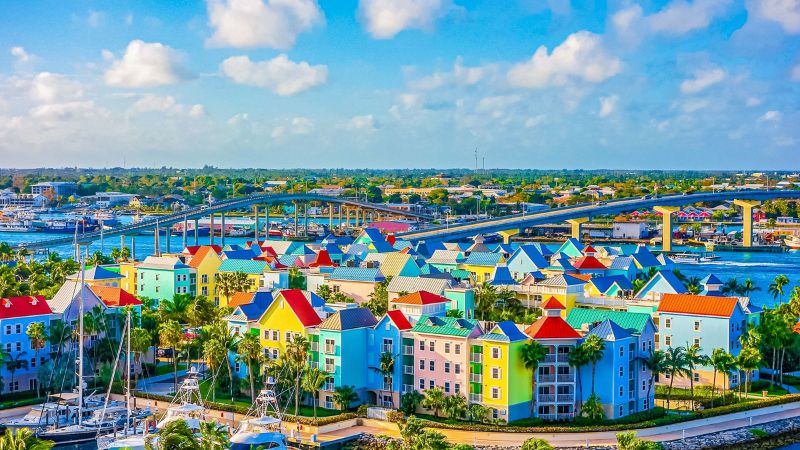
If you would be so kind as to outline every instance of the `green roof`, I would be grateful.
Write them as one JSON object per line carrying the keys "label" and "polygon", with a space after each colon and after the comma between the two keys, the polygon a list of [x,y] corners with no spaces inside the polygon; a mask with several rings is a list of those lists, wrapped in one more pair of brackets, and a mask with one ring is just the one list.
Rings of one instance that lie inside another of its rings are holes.
{"label": "green roof", "polygon": [[568,313],[566,319],[567,322],[573,329],[580,330],[584,324],[588,324],[610,320],[630,332],[636,334],[641,334],[651,316],[644,313],[638,313],[619,311],[579,308],[573,308]]}
{"label": "green roof", "polygon": [[225,259],[219,267],[218,272],[242,272],[248,274],[258,275],[263,273],[268,264],[266,261],[258,260]]}
{"label": "green roof", "polygon": [[423,315],[410,331],[414,332],[446,336],[463,337],[469,336],[479,325],[477,320],[469,319],[445,317],[431,316]]}
{"label": "green roof", "polygon": [[470,272],[464,269],[455,269],[450,272],[450,273],[453,278],[461,280],[469,279],[471,276]]}

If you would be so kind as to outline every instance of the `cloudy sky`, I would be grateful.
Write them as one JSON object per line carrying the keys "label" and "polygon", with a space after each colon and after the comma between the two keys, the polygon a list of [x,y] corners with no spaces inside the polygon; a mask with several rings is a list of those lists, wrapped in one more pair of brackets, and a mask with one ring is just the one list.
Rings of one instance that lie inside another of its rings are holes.
{"label": "cloudy sky", "polygon": [[475,167],[475,148],[487,167],[559,168],[800,168],[800,0],[673,0],[669,1],[467,0],[327,0],[87,1],[4,1],[0,14],[0,167],[76,166],[289,167]]}

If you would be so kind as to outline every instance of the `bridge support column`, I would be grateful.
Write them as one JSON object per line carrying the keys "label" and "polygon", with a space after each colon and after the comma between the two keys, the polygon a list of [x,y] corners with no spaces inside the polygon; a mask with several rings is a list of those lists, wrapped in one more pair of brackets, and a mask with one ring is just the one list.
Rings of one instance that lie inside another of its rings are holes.
{"label": "bridge support column", "polygon": [[160,256],[160,228],[158,224],[156,224],[154,232],[154,255],[156,256]]}
{"label": "bridge support column", "polygon": [[303,202],[304,218],[304,237],[308,237],[308,202]]}
{"label": "bridge support column", "polygon": [[253,208],[254,220],[254,239],[257,244],[259,241],[259,221],[258,206],[254,204]]}
{"label": "bridge support column", "polygon": [[210,224],[209,241],[209,245],[213,245],[214,243],[214,235],[215,231],[214,222],[214,215],[212,212],[210,215]]}
{"label": "bridge support column", "polygon": [[188,217],[185,216],[184,219],[183,226],[182,241],[182,245],[184,249],[188,246]]}
{"label": "bridge support column", "polygon": [[742,208],[743,229],[742,232],[742,243],[744,247],[751,247],[753,243],[753,232],[752,228],[753,222],[753,209],[761,204],[759,201],[738,200],[734,200],[733,204]]}
{"label": "bridge support column", "polygon": [[136,248],[135,244],[136,240],[135,235],[132,235],[131,240],[131,259],[132,261],[136,261]]}
{"label": "bridge support column", "polygon": [[510,244],[511,238],[511,237],[520,233],[520,229],[510,229],[512,230],[507,230],[499,231],[498,234],[499,235],[503,238],[503,243],[506,244]]}
{"label": "bridge support column", "polygon": [[672,214],[678,211],[681,208],[673,206],[657,206],[653,208],[653,210],[662,214],[662,250],[667,252],[672,250]]}
{"label": "bridge support column", "polygon": [[299,234],[298,223],[298,206],[299,208],[297,201],[293,201],[293,205],[294,231],[294,235],[296,238]]}
{"label": "bridge support column", "polygon": [[171,237],[172,228],[170,225],[166,225],[168,226],[165,226],[165,234],[166,252],[168,255],[171,251],[170,239]]}
{"label": "bridge support column", "polygon": [[269,237],[270,225],[270,209],[271,205],[267,204],[265,208],[265,235],[264,233],[265,239],[263,240],[269,240],[270,236]]}
{"label": "bridge support column", "polygon": [[199,218],[195,218],[197,219],[194,219],[194,244],[195,246],[199,245]]}
{"label": "bridge support column", "polygon": [[340,231],[343,230],[343,226],[342,209],[342,205],[338,205],[338,222],[337,227]]}
{"label": "bridge support column", "polygon": [[333,233],[333,212],[334,204],[332,203],[328,203],[329,215],[329,232]]}
{"label": "bridge support column", "polygon": [[590,218],[582,218],[570,219],[565,221],[571,225],[571,236],[576,239],[580,240],[582,237],[582,224],[588,222]]}
{"label": "bridge support column", "polygon": [[121,235],[120,238],[120,251],[123,251],[125,248],[125,235]]}
{"label": "bridge support column", "polygon": [[224,248],[225,244],[225,225],[226,227],[225,218],[225,214],[223,211],[221,214],[221,244]]}

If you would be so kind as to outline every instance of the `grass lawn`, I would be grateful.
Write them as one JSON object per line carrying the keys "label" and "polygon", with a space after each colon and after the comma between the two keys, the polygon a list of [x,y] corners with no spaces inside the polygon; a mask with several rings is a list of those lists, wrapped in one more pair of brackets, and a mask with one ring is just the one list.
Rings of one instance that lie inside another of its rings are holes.
{"label": "grass lawn", "polygon": [[[170,362],[166,364],[159,364],[156,368],[156,372],[155,376],[169,374],[173,373],[173,366]],[[178,371],[186,369],[186,363],[182,363],[178,362]]]}
{"label": "grass lawn", "polygon": [[[224,391],[218,389],[216,393],[216,398],[213,402],[225,404],[231,404],[247,408],[253,404],[248,397],[242,398],[238,397],[232,402],[228,391]],[[202,398],[211,401],[210,388],[210,383],[208,379],[200,383],[200,389]],[[325,408],[317,406],[317,417],[326,417],[341,414],[341,411]],[[314,412],[313,407],[300,404],[298,410],[299,416],[314,417]],[[289,404],[283,405],[285,414],[294,414],[294,401]]]}

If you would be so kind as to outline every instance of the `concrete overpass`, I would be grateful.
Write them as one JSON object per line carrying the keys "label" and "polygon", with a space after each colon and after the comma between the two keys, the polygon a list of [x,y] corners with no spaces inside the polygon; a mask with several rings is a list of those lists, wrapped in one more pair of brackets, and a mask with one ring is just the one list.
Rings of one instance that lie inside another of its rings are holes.
{"label": "concrete overpass", "polygon": [[[353,214],[357,226],[382,215],[407,217],[418,220],[432,220],[431,216],[410,211],[395,210],[385,205],[369,203],[348,198],[328,196],[316,194],[299,193],[297,194],[259,194],[223,200],[209,205],[200,206],[135,223],[116,227],[108,230],[79,234],[76,240],[83,243],[90,242],[116,236],[134,236],[142,232],[162,229],[183,222],[185,231],[190,220],[195,222],[195,243],[197,239],[197,221],[202,217],[211,217],[212,229],[215,215],[219,215],[223,229],[225,225],[225,213],[229,211],[253,209],[257,230],[259,223],[259,206],[264,205],[264,218],[269,223],[269,205],[285,203],[305,204],[315,202],[340,205],[338,212],[339,224],[344,219],[349,223]],[[24,247],[30,250],[45,249],[72,244],[76,237],[71,234],[61,237],[19,244],[17,248]],[[334,208],[329,208],[329,223],[332,229]],[[297,226],[299,208],[295,208],[294,221]],[[183,244],[189,238],[184,231]],[[213,242],[213,232],[209,241]],[[221,240],[224,246],[224,233]],[[167,244],[170,239],[167,233]]]}
{"label": "concrete overpass", "polygon": [[[396,236],[403,240],[416,241],[428,239],[461,239],[480,233],[496,232],[501,234],[506,242],[512,236],[528,226],[567,222],[572,225],[572,235],[579,239],[581,235],[581,225],[594,215],[613,215],[645,208],[661,211],[665,230],[671,230],[672,216],[680,207],[702,202],[711,202],[734,201],[735,205],[743,208],[744,234],[743,245],[748,246],[752,245],[752,209],[763,201],[779,199],[800,200],[800,191],[788,190],[745,190],[739,191],[708,192],[692,194],[678,194],[653,197],[648,196],[644,197],[616,199],[606,202],[589,203],[553,209],[536,213],[507,216],[460,224],[447,225],[401,233]],[[667,233],[663,240],[664,250],[671,251],[671,233]]]}

